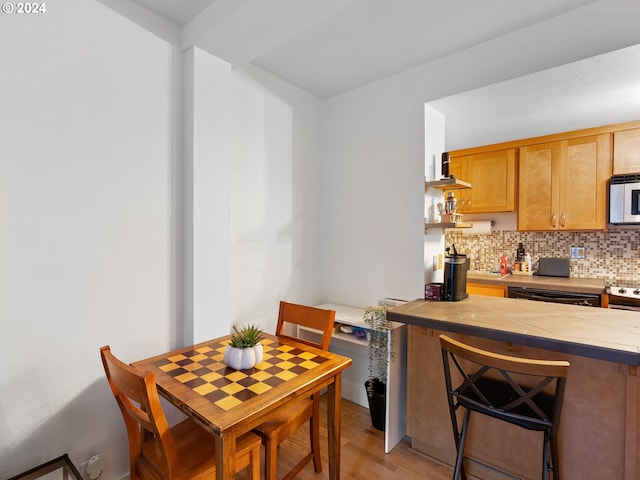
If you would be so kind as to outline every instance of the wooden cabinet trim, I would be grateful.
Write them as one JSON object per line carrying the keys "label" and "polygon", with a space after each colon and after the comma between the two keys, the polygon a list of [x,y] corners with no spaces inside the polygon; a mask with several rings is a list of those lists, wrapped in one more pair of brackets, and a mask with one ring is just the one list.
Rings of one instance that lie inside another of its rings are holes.
{"label": "wooden cabinet trim", "polygon": [[540,143],[544,143],[606,133],[611,133],[640,128],[640,120],[634,121],[572,131],[522,139],[464,149],[455,150],[450,152],[450,156],[460,156],[510,148],[517,148],[534,145]]}

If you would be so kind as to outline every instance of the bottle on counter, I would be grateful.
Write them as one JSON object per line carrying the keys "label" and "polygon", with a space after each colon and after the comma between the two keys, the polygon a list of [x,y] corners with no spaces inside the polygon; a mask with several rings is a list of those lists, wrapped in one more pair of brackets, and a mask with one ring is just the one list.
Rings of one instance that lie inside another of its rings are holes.
{"label": "bottle on counter", "polygon": [[506,274],[507,272],[507,263],[506,256],[503,255],[500,260],[500,273],[502,274]]}
{"label": "bottle on counter", "polygon": [[516,257],[514,262],[513,269],[516,272],[522,271],[526,271],[524,267],[525,260],[525,256],[523,244],[519,243],[516,253]]}

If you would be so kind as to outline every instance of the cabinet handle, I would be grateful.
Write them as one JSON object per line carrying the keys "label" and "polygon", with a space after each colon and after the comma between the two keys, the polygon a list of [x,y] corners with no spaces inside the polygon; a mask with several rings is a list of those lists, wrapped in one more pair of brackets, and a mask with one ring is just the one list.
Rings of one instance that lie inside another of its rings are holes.
{"label": "cabinet handle", "polygon": [[562,212],[560,219],[560,225],[563,227],[567,226],[566,225],[566,212]]}
{"label": "cabinet handle", "polygon": [[557,217],[556,212],[553,212],[551,219],[551,224],[554,229],[557,225]]}
{"label": "cabinet handle", "polygon": [[471,198],[469,201],[468,199],[467,206],[467,210],[470,211],[471,211],[472,207],[472,203]]}

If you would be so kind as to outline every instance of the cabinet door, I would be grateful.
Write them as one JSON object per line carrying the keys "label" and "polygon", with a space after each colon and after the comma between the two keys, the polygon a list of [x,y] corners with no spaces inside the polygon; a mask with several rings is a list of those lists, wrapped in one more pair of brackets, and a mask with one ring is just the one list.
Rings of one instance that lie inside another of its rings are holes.
{"label": "cabinet door", "polygon": [[518,230],[553,230],[558,228],[558,199],[559,179],[558,174],[559,142],[534,145],[520,148],[519,155],[519,183]]}
{"label": "cabinet door", "polygon": [[605,229],[607,220],[607,182],[611,172],[611,137],[609,133],[561,141],[560,167],[559,210],[558,225],[559,229],[584,230]]}
{"label": "cabinet door", "polygon": [[606,228],[607,181],[611,173],[611,135],[607,133],[524,147],[520,149],[520,168],[518,222],[518,230],[601,230]]}
{"label": "cabinet door", "polygon": [[467,158],[467,180],[472,186],[467,203],[467,212],[472,213],[499,212],[510,212],[515,210],[515,149],[506,149],[470,155]]}
{"label": "cabinet door", "polygon": [[613,164],[613,174],[635,173],[640,172],[640,129],[632,129],[614,133]]}
{"label": "cabinet door", "polygon": [[472,188],[468,190],[459,190],[454,193],[458,201],[458,213],[467,213],[508,212],[515,210],[515,149],[507,149],[462,156],[452,157],[450,161],[450,173],[461,180],[471,183]]}
{"label": "cabinet door", "polygon": [[477,283],[467,283],[467,293],[471,294],[487,296],[500,297],[507,298],[507,287],[498,285],[494,285]]}

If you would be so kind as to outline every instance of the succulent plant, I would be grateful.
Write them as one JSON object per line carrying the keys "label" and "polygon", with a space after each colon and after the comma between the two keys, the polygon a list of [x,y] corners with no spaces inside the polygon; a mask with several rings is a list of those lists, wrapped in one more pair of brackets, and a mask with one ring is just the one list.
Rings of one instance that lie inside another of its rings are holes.
{"label": "succulent plant", "polygon": [[236,348],[246,348],[253,347],[261,341],[263,331],[255,325],[249,325],[239,330],[236,326],[233,326],[234,333],[232,334],[229,345]]}

